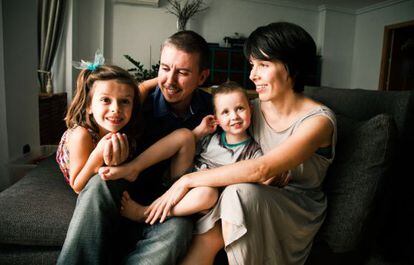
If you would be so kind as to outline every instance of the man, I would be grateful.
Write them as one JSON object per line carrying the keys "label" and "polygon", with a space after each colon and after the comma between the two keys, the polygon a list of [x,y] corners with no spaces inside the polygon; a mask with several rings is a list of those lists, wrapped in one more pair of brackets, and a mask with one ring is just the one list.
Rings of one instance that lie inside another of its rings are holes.
{"label": "man", "polygon": [[[84,189],[79,195],[76,208],[69,227],[65,242],[58,260],[58,264],[114,264],[121,262],[118,251],[121,245],[121,250],[128,253],[122,253],[125,264],[175,264],[185,254],[191,239],[193,226],[190,218],[182,217],[171,218],[162,223],[150,225],[129,222],[120,216],[119,207],[121,195],[127,186],[138,201],[145,204],[150,202],[159,196],[165,190],[161,186],[161,177],[169,166],[167,161],[142,173],[132,185],[124,180],[108,181],[103,181],[99,175],[93,176]],[[182,31],[173,35],[165,41],[162,47],[158,80],[158,86],[148,97],[144,102],[143,113],[145,120],[144,147],[148,146],[174,130],[183,127],[191,129],[198,125],[205,115],[212,113],[210,96],[196,88],[204,82],[209,74],[209,68],[208,47],[206,41],[197,33],[190,31]],[[133,243],[130,249],[123,248],[129,241]]]}

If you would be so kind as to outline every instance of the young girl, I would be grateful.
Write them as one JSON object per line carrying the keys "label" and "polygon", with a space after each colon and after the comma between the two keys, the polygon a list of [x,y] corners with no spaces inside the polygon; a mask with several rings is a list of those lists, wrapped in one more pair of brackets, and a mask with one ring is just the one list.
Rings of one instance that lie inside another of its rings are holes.
{"label": "young girl", "polygon": [[121,149],[124,153],[133,148],[132,144],[128,145],[127,134],[130,140],[138,134],[137,124],[140,106],[139,92],[135,79],[125,70],[116,66],[90,63],[80,73],[77,80],[77,86],[74,98],[69,108],[65,120],[68,128],[62,137],[57,152],[56,159],[67,181],[75,192],[79,193],[85,186],[90,179],[104,163],[103,156],[105,145]]}
{"label": "young girl", "polygon": [[[193,166],[193,171],[203,170],[217,167],[243,160],[258,157],[262,155],[260,147],[246,132],[250,124],[251,112],[249,101],[245,90],[233,81],[220,85],[213,93],[213,100],[215,115],[206,116],[200,124],[192,131],[185,129],[176,130],[154,144],[130,163],[119,167],[105,167],[99,170],[101,176],[105,179],[125,178],[134,181],[143,170],[161,161],[172,157],[170,173],[171,179],[168,184]],[[189,215],[207,210],[214,206],[218,198],[217,189],[208,187],[200,187],[190,191],[172,210],[168,215],[177,216]],[[121,214],[130,219],[137,221],[143,221],[146,217],[146,222],[153,224],[156,220],[146,214],[147,207],[141,205],[131,199],[128,192],[124,192],[121,204]],[[212,134],[216,129],[218,123],[222,130]],[[198,151],[196,152],[196,141]]]}

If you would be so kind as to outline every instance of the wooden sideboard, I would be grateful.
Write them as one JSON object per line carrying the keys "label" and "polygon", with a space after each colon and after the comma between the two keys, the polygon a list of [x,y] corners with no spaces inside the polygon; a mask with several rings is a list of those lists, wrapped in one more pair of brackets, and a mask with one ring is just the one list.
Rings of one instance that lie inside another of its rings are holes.
{"label": "wooden sideboard", "polygon": [[58,93],[54,94],[39,94],[39,116],[40,138],[40,145],[57,145],[59,142],[62,135],[66,129],[64,118],[66,114],[67,106],[67,93]]}

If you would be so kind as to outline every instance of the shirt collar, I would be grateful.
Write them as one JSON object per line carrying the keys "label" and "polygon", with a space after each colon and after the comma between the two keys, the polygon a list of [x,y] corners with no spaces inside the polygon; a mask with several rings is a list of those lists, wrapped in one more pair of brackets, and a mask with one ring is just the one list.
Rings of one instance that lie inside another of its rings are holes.
{"label": "shirt collar", "polygon": [[235,148],[242,145],[246,145],[251,141],[251,137],[249,137],[246,139],[240,142],[233,144],[231,144],[227,143],[226,136],[226,132],[222,131],[221,136],[221,142],[222,142],[224,147],[231,148]]}
{"label": "shirt collar", "polygon": [[[153,104],[154,108],[153,110],[154,116],[158,118],[169,115],[175,115],[171,110],[171,108],[169,104],[165,99],[158,85],[152,95],[153,99]],[[190,116],[207,109],[207,106],[205,106],[206,102],[202,100],[200,93],[197,88],[193,91],[193,95],[190,103],[189,112],[186,117]]]}

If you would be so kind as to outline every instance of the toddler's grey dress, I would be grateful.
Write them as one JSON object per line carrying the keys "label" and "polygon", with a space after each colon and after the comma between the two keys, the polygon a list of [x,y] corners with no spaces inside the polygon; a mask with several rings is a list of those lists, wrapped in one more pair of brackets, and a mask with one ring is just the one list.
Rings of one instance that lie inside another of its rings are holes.
{"label": "toddler's grey dress", "polygon": [[274,131],[266,122],[260,108],[260,103],[257,98],[253,103],[253,115],[251,129],[252,136],[259,144],[265,154],[276,147],[294,133],[298,127],[304,120],[317,115],[327,116],[334,126],[334,134],[332,138],[332,144],[324,155],[319,155],[319,150],[303,163],[290,171],[292,178],[291,182],[283,188],[254,184],[243,183],[231,185],[224,189],[215,207],[198,221],[195,233],[200,234],[204,233],[211,229],[217,220],[222,219],[229,223],[231,232],[225,243],[225,249],[228,254],[230,264],[268,264],[277,265],[304,264],[311,248],[313,238],[324,220],[327,204],[325,195],[320,188],[329,165],[332,161],[334,156],[336,139],[336,122],[334,114],[329,108],[322,106],[316,108],[296,121],[288,128],[280,132]]}

